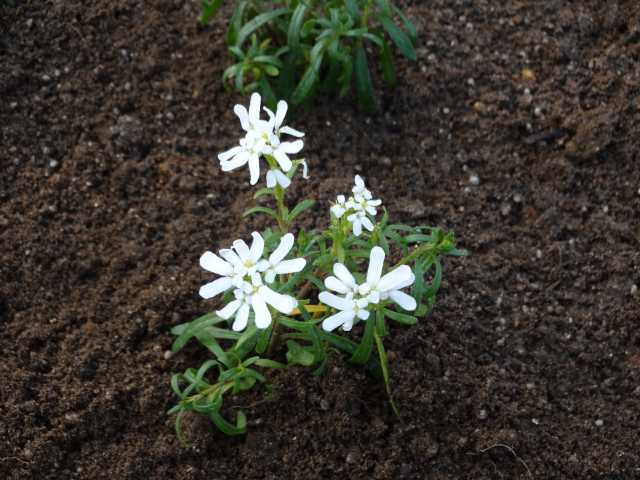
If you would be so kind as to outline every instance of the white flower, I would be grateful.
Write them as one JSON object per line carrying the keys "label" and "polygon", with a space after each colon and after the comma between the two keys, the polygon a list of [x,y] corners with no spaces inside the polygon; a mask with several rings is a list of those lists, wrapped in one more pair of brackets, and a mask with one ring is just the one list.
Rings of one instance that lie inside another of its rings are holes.
{"label": "white flower", "polygon": [[331,331],[340,326],[346,331],[351,331],[354,321],[356,317],[363,320],[367,320],[371,314],[366,308],[368,303],[366,299],[362,298],[357,300],[347,297],[343,298],[326,291],[319,293],[319,300],[323,303],[339,311],[339,312],[324,319],[321,325],[325,331]]}
{"label": "white flower", "polygon": [[291,183],[291,181],[283,172],[278,169],[272,169],[267,172],[266,178],[267,188],[274,188],[278,184],[284,189],[288,188]]}
{"label": "white flower", "polygon": [[355,236],[360,236],[362,232],[363,227],[369,231],[374,231],[374,224],[372,220],[377,214],[377,209],[383,202],[379,199],[373,199],[373,195],[366,187],[362,178],[357,174],[354,181],[355,185],[352,189],[354,195],[345,200],[345,195],[339,195],[335,204],[331,205],[331,212],[336,218],[340,219],[347,213],[346,220],[351,223],[353,232]]}
{"label": "white flower", "polygon": [[352,225],[353,232],[356,237],[361,235],[363,226],[370,232],[374,230],[374,225],[372,221],[368,217],[364,211],[357,211],[347,217],[347,219]]}
{"label": "white flower", "polygon": [[336,203],[331,206],[330,210],[333,215],[337,218],[341,218],[347,210],[346,199],[344,195],[338,195],[337,198]]}
{"label": "white flower", "polygon": [[372,194],[366,187],[364,181],[360,175],[355,175],[355,184],[352,189],[355,199],[359,201],[362,198],[369,200],[372,198]]}
{"label": "white flower", "polygon": [[278,246],[272,253],[268,260],[261,260],[258,265],[258,270],[264,273],[264,277],[267,283],[273,283],[277,274],[283,274],[296,273],[302,271],[306,264],[305,258],[299,258],[288,260],[284,260],[294,245],[294,237],[290,232],[282,237]]}
{"label": "white flower", "polygon": [[234,291],[235,300],[226,305],[223,309],[216,311],[217,315],[226,320],[230,319],[235,313],[235,318],[232,328],[235,331],[241,331],[245,329],[248,323],[250,308],[254,313],[254,319],[256,327],[260,329],[265,329],[269,327],[272,321],[272,317],[267,305],[270,305],[281,313],[290,314],[296,307],[298,302],[293,297],[275,292],[267,286],[262,284],[262,280],[259,274],[255,273],[251,279],[251,283],[244,282],[242,287]]}
{"label": "white flower", "polygon": [[377,246],[371,249],[366,281],[358,287],[358,293],[369,300],[370,303],[378,304],[380,300],[392,299],[391,300],[405,310],[412,311],[418,307],[415,299],[409,295],[400,290],[411,285],[415,282],[415,276],[408,265],[402,265],[382,276],[385,256],[384,250]]}
{"label": "white flower", "polygon": [[[284,134],[302,138],[305,134],[287,126],[282,126],[287,110],[286,102],[280,101],[275,114],[265,107],[264,108],[270,118],[268,121],[260,118],[261,97],[257,92],[251,95],[249,111],[242,105],[234,106],[234,112],[238,117],[242,127],[246,134],[240,141],[240,145],[218,155],[222,171],[230,171],[243,166],[248,163],[250,171],[250,183],[253,185],[257,183],[260,175],[260,158],[265,155],[273,156],[281,170],[273,169],[267,174],[267,182],[275,187],[275,181],[285,188],[289,185],[290,181],[284,174],[292,168],[292,162],[288,155],[300,153],[304,145],[302,139],[291,142],[281,140],[279,135]],[[277,176],[276,172],[282,174]]]}
{"label": "white flower", "polygon": [[234,240],[232,249],[223,249],[219,251],[220,256],[208,251],[200,257],[200,265],[206,270],[217,274],[222,277],[201,287],[199,293],[205,299],[212,298],[235,287],[234,294],[235,299],[216,312],[221,318],[228,319],[235,315],[235,319],[232,328],[236,331],[240,331],[247,327],[250,310],[254,312],[255,325],[260,329],[267,328],[271,323],[271,314],[267,305],[271,306],[282,313],[289,314],[294,310],[298,303],[295,298],[274,291],[263,283],[261,272],[264,272],[268,283],[272,283],[276,274],[300,272],[306,264],[306,260],[302,258],[284,260],[294,244],[293,234],[286,234],[281,240],[280,244],[267,260],[261,258],[264,252],[264,240],[258,232],[252,232],[253,241],[250,248],[243,240]]}
{"label": "white flower", "polygon": [[405,310],[412,311],[418,307],[415,299],[400,290],[413,284],[415,280],[415,276],[408,265],[402,265],[387,273],[383,277],[382,273],[384,265],[385,254],[383,249],[376,246],[371,250],[369,265],[365,282],[358,285],[354,277],[342,263],[335,263],[333,270],[335,276],[326,277],[324,284],[326,288],[344,296],[342,297],[326,291],[320,293],[319,300],[323,303],[340,311],[326,318],[322,324],[324,330],[331,331],[340,326],[346,331],[350,330],[356,317],[365,321],[369,316],[368,306],[377,304],[384,300],[391,300]]}

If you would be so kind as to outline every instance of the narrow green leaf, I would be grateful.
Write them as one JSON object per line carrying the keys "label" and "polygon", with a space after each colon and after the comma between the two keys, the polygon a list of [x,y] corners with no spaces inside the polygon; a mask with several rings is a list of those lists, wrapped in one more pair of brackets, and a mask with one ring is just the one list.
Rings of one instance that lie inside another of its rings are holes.
{"label": "narrow green leaf", "polygon": [[417,318],[414,316],[401,313],[391,310],[385,308],[384,311],[386,317],[390,318],[395,321],[404,325],[415,325],[417,322]]}
{"label": "narrow green leaf", "polygon": [[266,329],[258,331],[258,336],[256,345],[255,349],[257,354],[261,354],[265,352],[268,346],[271,336],[273,328],[274,327],[270,326]]}
{"label": "narrow green leaf", "polygon": [[209,413],[210,417],[218,429],[228,436],[232,436],[241,435],[246,432],[246,416],[242,411],[238,411],[237,414],[236,424],[235,426],[224,419],[218,410],[214,410]]}
{"label": "narrow green leaf", "polygon": [[295,105],[299,105],[307,99],[316,83],[319,77],[320,69],[324,56],[324,52],[327,44],[326,40],[317,43],[311,51],[310,58],[310,63],[298,85],[292,95],[292,103]]}
{"label": "narrow green leaf", "polygon": [[266,359],[261,358],[261,359],[256,360],[255,365],[265,368],[269,368],[276,369],[284,368],[287,366],[277,361]]}
{"label": "narrow green leaf", "polygon": [[278,216],[275,210],[269,208],[257,206],[257,207],[250,208],[246,210],[243,213],[243,217],[258,213],[262,213],[270,216],[277,220]]}
{"label": "narrow green leaf", "polygon": [[390,47],[386,39],[383,42],[383,46],[380,52],[380,59],[382,67],[383,77],[385,81],[388,85],[393,86],[396,84],[396,80],[395,69]]}
{"label": "narrow green leaf", "polygon": [[360,103],[366,110],[373,110],[375,107],[372,82],[367,60],[366,52],[363,46],[359,45],[356,50],[355,61],[355,69],[356,89]]}
{"label": "narrow green leaf", "polygon": [[175,340],[172,346],[172,352],[175,353],[182,349],[189,340],[208,327],[224,321],[224,319],[218,317],[215,313],[211,312],[196,319],[189,323],[176,326],[172,329],[171,333],[179,336]]}
{"label": "narrow green leaf", "polygon": [[278,17],[289,13],[289,8],[281,8],[275,10],[263,13],[258,15],[242,26],[238,33],[234,43],[237,46],[242,45],[247,38],[260,27],[269,22],[270,22]]}
{"label": "narrow green leaf", "polygon": [[393,9],[403,22],[404,26],[407,31],[410,38],[413,44],[415,44],[417,40],[418,34],[417,30],[415,26],[401,10],[397,6],[393,5]]}
{"label": "narrow green leaf", "polygon": [[201,4],[201,10],[202,8],[201,14],[199,18],[200,23],[204,24],[208,24],[211,18],[216,14],[223,2],[223,0],[214,0],[206,1],[208,0],[203,0]]}
{"label": "narrow green leaf", "polygon": [[379,356],[382,373],[388,397],[393,410],[396,416],[400,417],[399,412],[393,400],[390,384],[390,380],[388,362],[388,358],[383,344],[382,339],[375,331],[374,336]]}
{"label": "narrow green leaf", "polygon": [[364,364],[368,361],[372,351],[373,345],[373,335],[375,328],[375,322],[373,318],[371,318],[365,322],[365,327],[363,337],[361,342],[356,349],[352,356],[350,360],[355,363],[360,364]]}
{"label": "narrow green leaf", "polygon": [[351,17],[354,21],[354,22],[359,23],[360,21],[360,14],[361,16],[356,0],[345,0],[345,5],[348,12]]}
{"label": "narrow green leaf", "polygon": [[294,11],[291,18],[287,34],[288,45],[291,51],[295,55],[300,55],[302,52],[300,45],[300,35],[305,15],[308,7],[305,3],[300,2]]}
{"label": "narrow green leaf", "polygon": [[255,193],[253,198],[256,199],[266,195],[273,195],[274,189],[265,187],[260,189]]}
{"label": "narrow green leaf", "polygon": [[389,36],[404,56],[411,60],[416,61],[417,59],[413,45],[409,38],[393,21],[389,16],[383,15],[380,18],[381,24]]}
{"label": "narrow green leaf", "polygon": [[304,211],[314,206],[315,202],[314,200],[306,199],[301,202],[295,206],[293,210],[289,213],[288,218],[288,222],[292,222]]}
{"label": "narrow green leaf", "polygon": [[312,352],[309,351],[293,340],[289,340],[287,343],[288,350],[286,356],[289,364],[299,364],[305,366],[310,366],[314,364],[315,358]]}
{"label": "narrow green leaf", "polygon": [[175,424],[175,428],[176,434],[181,444],[184,448],[188,448],[189,444],[184,434],[182,427],[182,422],[185,415],[187,411],[181,410],[176,416]]}
{"label": "narrow green leaf", "polygon": [[249,3],[249,0],[243,0],[238,3],[235,9],[230,22],[226,37],[228,45],[235,45],[238,34],[242,26],[245,11]]}

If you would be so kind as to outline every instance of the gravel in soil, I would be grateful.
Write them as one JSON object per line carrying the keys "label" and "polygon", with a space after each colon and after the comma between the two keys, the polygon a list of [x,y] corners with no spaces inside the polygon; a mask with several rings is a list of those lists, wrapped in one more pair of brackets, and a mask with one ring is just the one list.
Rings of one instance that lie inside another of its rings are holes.
{"label": "gravel in soil", "polygon": [[636,1],[460,1],[405,2],[406,9],[421,31],[417,63],[399,62],[399,87],[380,94],[380,111],[372,116],[357,111],[349,100],[320,101],[318,109],[300,115],[294,124],[309,134],[305,150],[314,177],[291,188],[291,199],[312,196],[320,200],[305,226],[322,225],[331,199],[348,189],[354,173],[361,173],[397,220],[452,228],[472,257],[447,261],[443,286],[435,312],[412,329],[394,329],[389,340],[394,395],[403,417],[396,420],[381,385],[334,355],[327,375],[317,378],[298,368],[274,375],[271,395],[242,398],[251,422],[246,439],[227,439],[197,417],[186,422],[192,448],[181,448],[166,412],[174,401],[168,382],[171,373],[202,361],[203,351],[193,347],[171,358],[169,329],[206,311],[196,292],[204,277],[196,262],[200,254],[265,226],[264,221],[244,222],[240,213],[252,197],[247,171],[222,175],[215,154],[237,142],[238,126],[231,107],[244,99],[223,90],[219,78],[227,60],[223,15],[207,28],[197,26],[198,2],[180,0],[36,1],[0,5],[0,244],[0,477],[10,479],[174,478],[179,479],[267,478],[460,479],[526,478],[639,479],[640,375],[640,250],[638,140],[640,136],[640,12]]}

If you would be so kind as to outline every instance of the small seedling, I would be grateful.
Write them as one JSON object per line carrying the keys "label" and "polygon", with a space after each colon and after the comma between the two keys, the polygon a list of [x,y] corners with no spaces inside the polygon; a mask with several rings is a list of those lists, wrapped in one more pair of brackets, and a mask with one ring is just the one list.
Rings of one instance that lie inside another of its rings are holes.
{"label": "small seedling", "polygon": [[[296,106],[309,101],[318,90],[343,96],[350,92],[354,84],[360,104],[369,110],[375,107],[372,77],[369,64],[371,55],[378,57],[382,75],[387,84],[393,86],[396,80],[393,53],[394,46],[406,58],[416,61],[415,46],[418,31],[405,14],[389,0],[345,0],[323,1],[306,0],[270,1],[241,0],[236,3],[234,12],[230,20],[226,39],[235,62],[223,72],[224,85],[233,86],[241,93],[259,91],[269,106],[274,107],[277,98],[285,98]],[[206,25],[222,6],[223,0],[203,0],[200,21]]]}
{"label": "small seedling", "polygon": [[[181,423],[184,413],[192,411],[207,415],[220,430],[231,436],[246,432],[246,415],[239,410],[233,423],[223,417],[223,401],[228,393],[237,394],[265,383],[267,370],[296,365],[313,368],[316,374],[322,373],[330,351],[345,352],[351,363],[362,365],[384,381],[392,408],[397,412],[391,394],[389,369],[383,338],[390,333],[389,321],[405,326],[413,325],[433,308],[442,277],[441,255],[463,256],[466,252],[456,248],[453,236],[437,228],[391,224],[385,209],[378,221],[382,201],[373,197],[363,178],[357,175],[350,197],[340,195],[329,209],[328,224],[321,230],[291,232],[296,219],[316,204],[307,198],[290,209],[285,203],[285,192],[300,167],[307,179],[307,165],[304,159],[289,158],[302,150],[304,133],[283,124],[287,111],[287,103],[280,100],[275,113],[265,107],[267,119],[261,117],[261,96],[253,93],[248,111],[242,104],[233,108],[245,133],[238,146],[218,155],[222,171],[232,171],[248,165],[250,183],[255,186],[261,178],[261,163],[267,164],[266,185],[254,194],[264,203],[248,209],[243,215],[263,214],[272,218],[276,225],[261,233],[253,232],[250,246],[241,238],[216,253],[207,250],[200,258],[201,267],[217,277],[200,288],[199,294],[204,299],[218,302],[216,310],[188,323],[173,327],[175,353],[192,339],[199,341],[213,355],[198,368],[174,375],[171,384],[180,401],[169,413],[176,413],[176,428],[181,439]],[[353,330],[361,322],[364,328]]]}

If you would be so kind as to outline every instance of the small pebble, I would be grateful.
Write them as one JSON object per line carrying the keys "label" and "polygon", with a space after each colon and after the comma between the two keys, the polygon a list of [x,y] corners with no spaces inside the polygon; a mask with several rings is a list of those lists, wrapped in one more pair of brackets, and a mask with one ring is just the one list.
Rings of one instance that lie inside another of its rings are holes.
{"label": "small pebble", "polygon": [[603,211],[605,214],[608,213],[609,209],[610,208],[606,205],[604,206],[603,207]]}
{"label": "small pebble", "polygon": [[540,424],[540,420],[536,418],[534,418],[533,417],[532,422],[534,425],[538,425]]}
{"label": "small pebble", "polygon": [[543,254],[541,250],[539,249],[537,249],[536,252],[536,257],[539,259],[541,259]]}
{"label": "small pebble", "polygon": [[445,115],[449,114],[450,113],[450,109],[446,107],[444,108],[442,109],[444,110],[442,110]]}
{"label": "small pebble", "polygon": [[169,360],[172,356],[172,352],[168,350],[164,352],[163,356],[165,360]]}
{"label": "small pebble", "polygon": [[598,419],[595,421],[595,425],[598,427],[602,427],[604,424],[603,420],[602,419]]}
{"label": "small pebble", "polygon": [[469,183],[475,186],[479,185],[480,183],[480,179],[478,175],[474,174],[469,176]]}
{"label": "small pebble", "polygon": [[49,163],[50,168],[56,168],[58,165],[59,164],[57,160],[51,160]]}
{"label": "small pebble", "polygon": [[631,287],[630,292],[631,295],[635,296],[638,292],[638,286],[635,284],[634,283]]}
{"label": "small pebble", "polygon": [[486,409],[481,409],[478,413],[477,415],[478,419],[483,420],[487,419],[488,417],[488,413]]}

